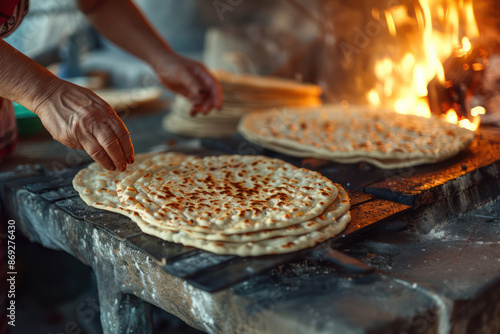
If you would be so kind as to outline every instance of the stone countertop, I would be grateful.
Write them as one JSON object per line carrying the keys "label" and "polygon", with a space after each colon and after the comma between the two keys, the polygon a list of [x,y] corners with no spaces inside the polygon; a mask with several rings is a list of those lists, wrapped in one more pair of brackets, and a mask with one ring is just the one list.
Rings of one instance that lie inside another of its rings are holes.
{"label": "stone countertop", "polygon": [[473,211],[454,220],[438,224],[427,235],[411,227],[403,229],[382,228],[339,247],[343,253],[366,262],[377,268],[376,272],[367,274],[353,274],[320,259],[309,257],[298,259],[265,272],[217,293],[209,293],[192,286],[187,282],[164,271],[160,263],[125,241],[114,237],[103,228],[71,217],[61,210],[56,210],[41,196],[20,188],[16,193],[18,227],[32,240],[50,248],[64,250],[92,267],[97,278],[101,311],[101,320],[105,333],[125,333],[125,328],[133,329],[129,333],[148,333],[150,329],[149,305],[153,304],[179,317],[193,327],[212,333],[445,333],[498,332],[500,314],[500,201],[496,201],[479,210]]}
{"label": "stone countertop", "polygon": [[[94,225],[79,221],[58,210],[50,209],[43,197],[21,190],[16,195],[20,227],[32,240],[50,248],[65,250],[93,268],[98,279],[103,327],[106,333],[122,333],[130,326],[134,333],[148,333],[150,329],[149,302],[177,316],[196,328],[213,333],[432,333],[500,332],[500,201],[494,202],[482,209],[471,212],[453,220],[433,223],[434,228],[426,234],[411,227],[399,231],[381,230],[344,246],[341,250],[346,254],[365,261],[379,269],[374,273],[363,275],[349,274],[330,264],[314,259],[303,259],[278,267],[225,290],[212,294],[200,290],[166,272],[149,256]],[[20,163],[40,164],[47,168],[60,168],[59,164],[73,166],[90,160],[83,153],[76,154],[52,140],[46,132],[21,141],[15,153],[0,166],[0,171],[9,171]],[[124,120],[131,134],[137,152],[142,152],[179,138],[162,131],[161,124],[162,112],[125,115]]]}

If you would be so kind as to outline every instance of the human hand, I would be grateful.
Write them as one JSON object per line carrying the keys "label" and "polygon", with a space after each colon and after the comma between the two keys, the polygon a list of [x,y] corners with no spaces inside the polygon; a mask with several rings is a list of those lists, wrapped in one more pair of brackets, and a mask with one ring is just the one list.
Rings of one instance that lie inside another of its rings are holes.
{"label": "human hand", "polygon": [[189,115],[193,116],[199,112],[206,114],[215,108],[220,110],[222,106],[222,91],[219,83],[207,70],[201,63],[189,59],[181,56],[173,52],[169,52],[162,60],[161,64],[157,66],[156,72],[162,84],[173,91],[182,95],[189,99],[192,103],[192,108]]}
{"label": "human hand", "polygon": [[62,80],[58,79],[48,85],[46,95],[39,98],[34,110],[54,139],[73,149],[83,149],[97,162],[103,167],[109,170],[116,170],[125,171],[127,163],[131,164],[134,160],[134,151],[128,130],[110,105],[89,90]]}

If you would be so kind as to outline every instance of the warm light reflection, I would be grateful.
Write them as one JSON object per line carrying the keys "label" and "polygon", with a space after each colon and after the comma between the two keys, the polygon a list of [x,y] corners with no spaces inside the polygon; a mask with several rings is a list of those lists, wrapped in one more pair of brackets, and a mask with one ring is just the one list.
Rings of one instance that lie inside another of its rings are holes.
{"label": "warm light reflection", "polygon": [[472,123],[468,129],[472,131],[476,131],[479,127],[481,120],[481,118],[479,117],[474,117],[473,121]]}
{"label": "warm light reflection", "polygon": [[[479,127],[480,123],[480,117],[476,117],[480,114],[473,115],[474,117],[472,121],[472,123],[469,119],[465,118],[459,120],[458,116],[454,109],[450,109],[446,114],[447,115],[443,115],[443,119],[448,122],[454,124],[458,124],[460,127],[465,128],[472,131],[476,131]],[[475,107],[480,108],[485,109],[481,107]],[[477,111],[473,113],[477,113]]]}
{"label": "warm light reflection", "polygon": [[465,128],[470,128],[471,124],[469,120],[465,118],[466,119],[463,119],[459,121],[458,122],[459,126]]}
{"label": "warm light reflection", "polygon": [[473,9],[473,0],[465,0],[463,14],[464,12],[465,19],[465,23],[466,35],[470,38],[475,38],[479,37],[479,32]]}
{"label": "warm light reflection", "polygon": [[419,116],[429,118],[431,117],[431,113],[427,99],[422,99],[419,99],[415,105],[414,114]]}
{"label": "warm light reflection", "polygon": [[419,65],[415,67],[414,77],[415,77],[414,83],[415,85],[414,90],[417,96],[420,97],[424,97],[428,95],[427,86],[427,81],[425,75],[425,70],[423,66]]}
{"label": "warm light reflection", "polygon": [[473,63],[472,66],[473,71],[483,71],[485,68],[484,64],[480,63]]}
{"label": "warm light reflection", "polygon": [[385,11],[385,15],[387,23],[387,27],[389,32],[392,36],[396,36],[396,28],[393,16],[392,15],[389,11]]}
{"label": "warm light reflection", "polygon": [[[368,102],[374,106],[382,105],[394,108],[398,113],[407,114],[413,114],[425,117],[431,117],[431,113],[427,98],[428,92],[427,85],[435,77],[445,86],[446,80],[443,66],[443,62],[451,56],[463,56],[472,50],[472,41],[479,36],[473,9],[473,0],[416,0],[414,4],[414,16],[409,18],[408,11],[404,5],[398,5],[381,12],[372,9],[372,17],[384,14],[387,25],[387,31],[394,39],[408,39],[408,24],[416,24],[420,35],[400,58],[385,55],[375,61],[374,72],[378,83],[365,95]],[[478,129],[481,114],[485,112],[483,107],[472,108],[470,120],[460,116],[451,108],[443,118],[449,122],[473,130]],[[472,64],[472,70],[476,71],[481,70],[481,64]],[[463,70],[470,70],[467,64]]]}
{"label": "warm light reflection", "polygon": [[471,44],[469,39],[465,36],[462,39],[462,48],[465,52],[469,52],[471,49]]}
{"label": "warm light reflection", "polygon": [[394,108],[398,113],[405,114],[410,114],[428,118],[432,117],[431,116],[431,112],[426,98],[408,98],[406,99],[400,99],[396,101]]}
{"label": "warm light reflection", "polygon": [[459,123],[458,122],[458,116],[455,111],[454,109],[449,109],[445,116],[445,120],[450,123],[455,124]]}
{"label": "warm light reflection", "polygon": [[367,95],[367,98],[369,102],[372,106],[380,106],[380,102],[381,103],[379,95],[375,89],[373,89],[369,91]]}
{"label": "warm light reflection", "polygon": [[486,112],[485,108],[481,106],[478,106],[471,109],[471,115],[475,117],[486,114]]}
{"label": "warm light reflection", "polygon": [[468,118],[467,120],[466,118],[461,120],[458,123],[460,127],[465,128],[472,131],[476,131],[478,129],[480,121],[480,118],[475,118],[473,122],[471,123]]}

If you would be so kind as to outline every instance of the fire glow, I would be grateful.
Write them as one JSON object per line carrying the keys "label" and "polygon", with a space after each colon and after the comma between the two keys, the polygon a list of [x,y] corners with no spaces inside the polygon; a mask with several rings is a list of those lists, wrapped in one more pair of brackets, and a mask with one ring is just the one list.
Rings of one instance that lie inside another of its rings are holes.
{"label": "fire glow", "polygon": [[[376,86],[366,93],[366,98],[372,106],[387,106],[402,114],[412,114],[424,117],[431,117],[431,110],[429,105],[427,85],[433,78],[437,78],[441,84],[446,85],[445,72],[443,66],[443,62],[452,55],[459,56],[467,55],[472,49],[471,41],[480,36],[474,16],[472,0],[419,0],[415,2],[415,17],[409,17],[407,7],[400,5],[380,12],[375,7],[372,11],[374,18],[379,17],[387,22],[387,28],[390,35],[398,40],[402,39],[407,51],[397,50],[398,58],[386,56],[375,61],[374,66],[376,81]],[[473,131],[479,127],[480,115],[484,113],[484,108],[477,107],[472,110],[470,118],[460,117],[454,109],[450,109],[446,114],[441,116],[445,120]],[[418,34],[411,34],[408,27],[412,27]]]}

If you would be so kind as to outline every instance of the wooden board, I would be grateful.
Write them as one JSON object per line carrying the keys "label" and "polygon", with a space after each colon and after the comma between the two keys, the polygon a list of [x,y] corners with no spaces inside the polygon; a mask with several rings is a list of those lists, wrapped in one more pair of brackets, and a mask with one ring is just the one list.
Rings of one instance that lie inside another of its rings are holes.
{"label": "wooden board", "polygon": [[[365,187],[364,191],[377,197],[417,207],[428,205],[443,198],[452,198],[459,192],[469,188],[474,188],[476,192],[480,190],[481,184],[498,183],[500,166],[500,129],[489,129],[478,133],[476,139],[468,149],[452,159],[436,164],[420,166],[399,171],[399,173]],[[499,194],[492,194],[493,198]]]}

